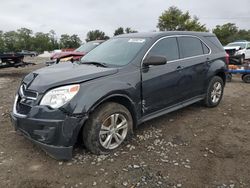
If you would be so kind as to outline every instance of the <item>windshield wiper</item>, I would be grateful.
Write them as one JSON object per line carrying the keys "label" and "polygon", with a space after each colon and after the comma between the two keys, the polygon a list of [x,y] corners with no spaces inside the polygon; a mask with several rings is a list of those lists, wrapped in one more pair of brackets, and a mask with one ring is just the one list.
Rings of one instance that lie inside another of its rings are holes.
{"label": "windshield wiper", "polygon": [[106,63],[98,62],[91,61],[89,62],[81,62],[81,64],[90,64],[103,67],[108,67]]}

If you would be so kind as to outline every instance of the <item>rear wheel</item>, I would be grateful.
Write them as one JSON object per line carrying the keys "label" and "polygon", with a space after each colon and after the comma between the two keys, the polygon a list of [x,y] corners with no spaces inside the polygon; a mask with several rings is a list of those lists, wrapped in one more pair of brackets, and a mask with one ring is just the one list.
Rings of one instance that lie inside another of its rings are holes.
{"label": "rear wheel", "polygon": [[250,74],[247,74],[242,76],[242,80],[246,83],[250,83]]}
{"label": "rear wheel", "polygon": [[207,89],[206,96],[204,100],[204,102],[205,106],[210,107],[216,107],[220,102],[222,98],[223,94],[224,87],[224,83],[221,77],[217,76],[214,76],[211,80]]}
{"label": "rear wheel", "polygon": [[117,103],[110,102],[101,105],[91,114],[89,119],[86,123],[83,129],[83,140],[85,145],[92,153],[97,154],[103,154],[108,153],[112,151],[118,147],[131,135],[132,131],[133,123],[131,115],[127,108]]}

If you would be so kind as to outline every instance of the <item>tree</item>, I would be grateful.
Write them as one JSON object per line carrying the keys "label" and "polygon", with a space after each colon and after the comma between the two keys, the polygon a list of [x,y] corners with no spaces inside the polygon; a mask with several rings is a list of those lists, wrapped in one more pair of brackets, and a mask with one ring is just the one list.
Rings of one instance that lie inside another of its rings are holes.
{"label": "tree", "polygon": [[114,35],[114,36],[124,34],[124,30],[123,27],[119,27],[119,28],[115,30]]}
{"label": "tree", "polygon": [[50,44],[49,50],[59,49],[57,48],[59,48],[59,44],[57,40],[55,31],[54,30],[50,30],[49,34],[50,40],[51,46]]}
{"label": "tree", "polygon": [[79,35],[73,34],[74,35],[70,36],[70,41],[71,39],[70,43],[70,47],[73,48],[78,48],[81,44],[82,42],[78,36]]}
{"label": "tree", "polygon": [[236,36],[235,40],[238,40],[243,39],[249,41],[250,41],[250,30],[246,31],[248,30],[240,29],[242,30],[239,30]]}
{"label": "tree", "polygon": [[131,28],[127,27],[125,30],[126,33],[137,33],[139,31],[133,30]]}
{"label": "tree", "polygon": [[0,31],[0,53],[3,53],[5,50],[4,42],[3,31]]}
{"label": "tree", "polygon": [[213,29],[213,33],[217,36],[221,43],[224,45],[235,40],[237,38],[238,30],[238,29],[234,23],[226,23],[228,24],[221,25],[217,25],[215,29]]}
{"label": "tree", "polygon": [[114,36],[126,33],[136,33],[139,31],[133,30],[132,29],[128,27],[124,29],[123,27],[119,27],[119,28],[115,30],[114,35]]}
{"label": "tree", "polygon": [[59,41],[60,47],[61,48],[70,48],[70,44],[69,46],[70,40],[70,36],[67,34],[62,34],[60,38],[60,43]]}
{"label": "tree", "polygon": [[106,33],[102,32],[104,31],[96,30],[92,30],[94,31],[89,31],[87,34],[86,42],[87,40],[87,42],[95,40],[106,40],[110,38],[104,34]]}
{"label": "tree", "polygon": [[26,28],[22,28],[17,30],[18,39],[17,44],[16,43],[18,49],[21,50],[31,50],[31,46],[32,36],[31,36],[33,32],[32,31],[32,30]]}
{"label": "tree", "polygon": [[10,32],[5,32],[3,35],[4,38],[5,50],[9,52],[14,52],[19,50],[17,46],[18,39],[18,35],[16,31],[8,31]]}
{"label": "tree", "polygon": [[173,6],[166,10],[165,10],[159,18],[157,27],[158,27],[160,31],[172,31],[176,30],[183,31],[208,31],[207,29],[204,25],[200,23],[198,17],[194,16],[193,18],[191,17],[188,11],[184,13],[181,10],[174,6]]}
{"label": "tree", "polygon": [[35,35],[33,39],[33,47],[32,49],[37,51],[40,52],[46,51],[49,50],[49,49],[51,45],[50,37],[48,33],[37,32],[36,34],[35,32]]}
{"label": "tree", "polygon": [[80,37],[79,39],[78,35],[75,35],[75,34],[71,36],[67,34],[63,34],[62,36],[61,34],[60,43],[60,48],[78,48],[80,46],[81,42]]}

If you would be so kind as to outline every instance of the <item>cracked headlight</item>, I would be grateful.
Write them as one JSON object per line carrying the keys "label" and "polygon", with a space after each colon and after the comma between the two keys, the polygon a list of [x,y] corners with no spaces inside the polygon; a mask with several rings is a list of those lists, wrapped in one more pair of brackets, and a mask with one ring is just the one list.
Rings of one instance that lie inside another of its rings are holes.
{"label": "cracked headlight", "polygon": [[75,84],[73,85],[69,85],[56,88],[49,91],[44,95],[40,103],[40,105],[45,105],[49,106],[53,108],[58,108],[62,106],[71,100],[78,92],[80,88],[80,86],[79,84]]}

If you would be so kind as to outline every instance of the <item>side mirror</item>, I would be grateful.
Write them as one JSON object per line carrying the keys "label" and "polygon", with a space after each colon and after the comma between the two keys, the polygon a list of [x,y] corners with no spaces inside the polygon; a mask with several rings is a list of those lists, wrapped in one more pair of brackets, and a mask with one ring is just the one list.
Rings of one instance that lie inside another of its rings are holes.
{"label": "side mirror", "polygon": [[156,66],[159,65],[163,65],[167,63],[167,61],[166,57],[162,56],[151,56],[147,57],[143,62],[143,65],[147,66],[152,65]]}

